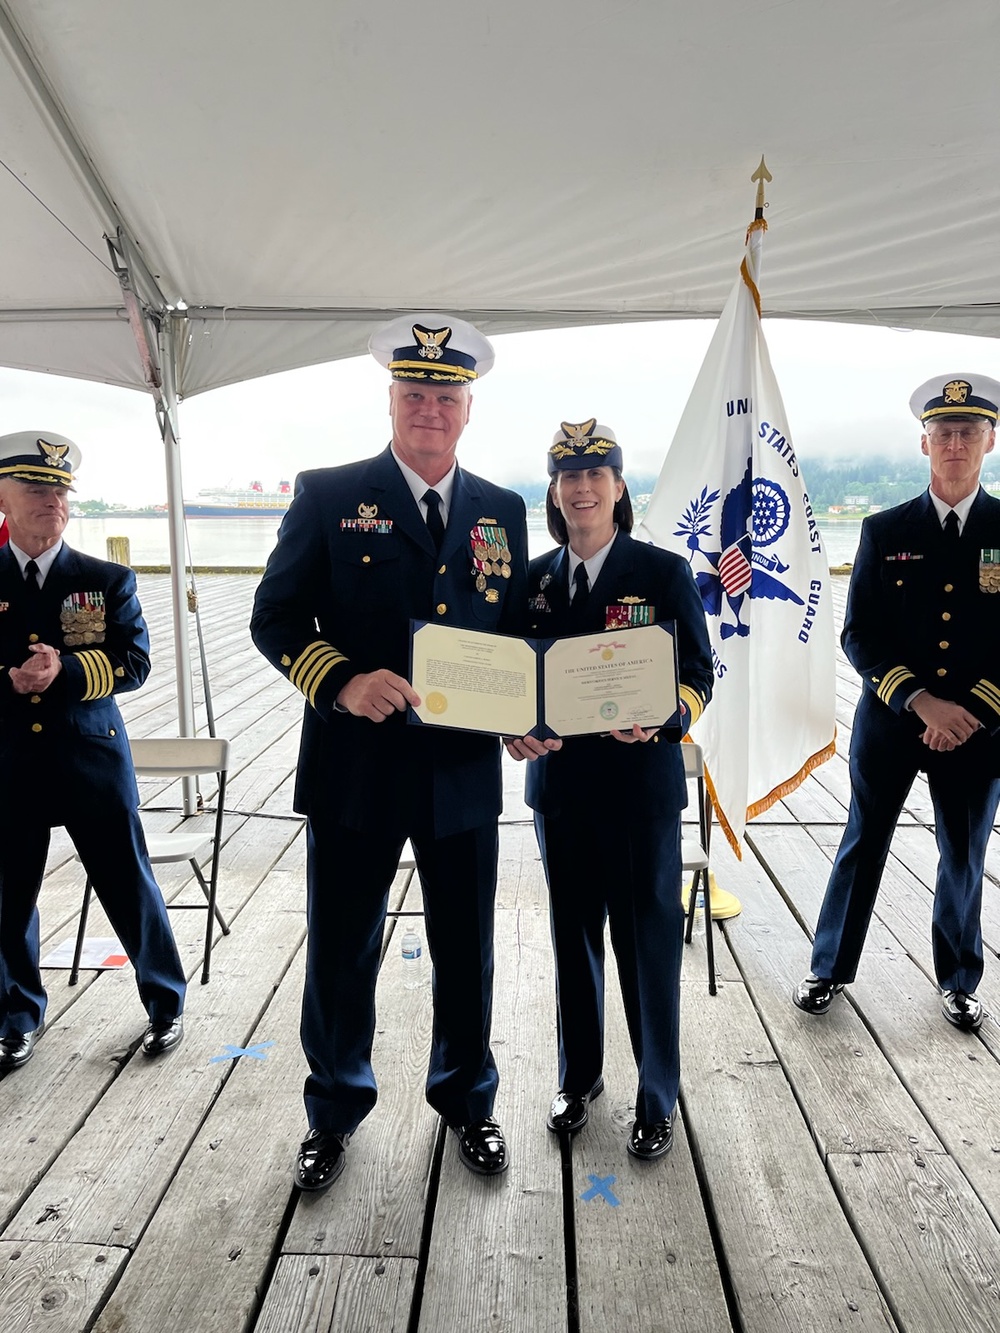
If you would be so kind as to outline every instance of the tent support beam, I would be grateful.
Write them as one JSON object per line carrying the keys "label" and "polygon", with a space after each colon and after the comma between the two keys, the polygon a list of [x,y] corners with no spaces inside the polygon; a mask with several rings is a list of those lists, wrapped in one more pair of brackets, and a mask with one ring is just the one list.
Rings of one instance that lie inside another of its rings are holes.
{"label": "tent support beam", "polygon": [[[112,262],[121,286],[127,318],[134,337],[147,386],[152,394],[164,449],[168,500],[168,524],[178,719],[178,734],[183,737],[196,736],[194,699],[186,616],[184,517],[175,371],[176,362],[172,328],[165,309],[157,311],[141,305],[132,280],[133,246],[120,228],[116,236],[106,238]],[[195,814],[198,808],[196,779],[186,777],[182,782],[184,815]]]}

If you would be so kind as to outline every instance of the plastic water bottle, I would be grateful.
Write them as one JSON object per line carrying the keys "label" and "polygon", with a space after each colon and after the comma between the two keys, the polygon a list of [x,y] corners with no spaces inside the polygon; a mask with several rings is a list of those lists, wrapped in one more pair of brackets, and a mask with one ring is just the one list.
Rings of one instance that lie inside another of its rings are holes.
{"label": "plastic water bottle", "polygon": [[705,897],[703,889],[699,888],[696,895],[694,918],[692,932],[693,937],[704,936],[706,928]]}
{"label": "plastic water bottle", "polygon": [[407,926],[402,936],[401,947],[405,976],[404,985],[405,989],[417,989],[423,984],[424,972],[423,951],[420,937],[412,927]]}

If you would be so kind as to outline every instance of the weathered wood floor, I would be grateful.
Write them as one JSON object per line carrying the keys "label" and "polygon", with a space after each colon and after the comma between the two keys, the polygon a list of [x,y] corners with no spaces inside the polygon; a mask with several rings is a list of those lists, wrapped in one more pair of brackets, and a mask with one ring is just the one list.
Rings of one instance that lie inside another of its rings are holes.
{"label": "weathered wood floor", "polygon": [[[252,648],[245,628],[254,577],[202,578],[201,596],[219,733],[234,741],[220,898],[234,929],[216,944],[211,984],[197,985],[203,912],[171,913],[192,982],[184,1046],[158,1063],[135,1052],[144,1021],[130,970],[87,974],[70,990],[65,971],[49,972],[49,1026],[30,1065],[0,1082],[0,1328],[5,1333],[306,1333],[547,1333],[639,1330],[643,1333],[829,1333],[834,1330],[967,1333],[1000,1325],[1000,1030],[991,1018],[977,1037],[955,1033],[939,1016],[930,963],[930,915],[935,856],[926,788],[918,783],[901,822],[858,981],[824,1019],[809,1019],[790,1006],[789,989],[808,967],[809,937],[846,812],[847,764],[840,756],[750,830],[751,854],[739,864],[717,840],[717,878],[743,900],[744,915],[718,929],[719,996],[707,996],[702,943],[686,950],[683,1008],[684,1076],[675,1152],[649,1167],[625,1155],[635,1077],[612,976],[606,1092],[565,1160],[543,1120],[555,1083],[553,985],[542,874],[513,764],[502,831],[494,1033],[502,1080],[498,1108],[514,1157],[506,1177],[488,1182],[469,1176],[421,1095],[430,1021],[429,978],[409,981],[391,921],[380,983],[376,1052],[381,1101],[350,1145],[348,1171],[325,1197],[297,1198],[289,1168],[303,1125],[297,1021],[304,931],[302,825],[289,808],[300,700]],[[125,702],[133,736],[175,732],[167,580],[143,576],[139,587],[153,631],[156,666],[147,688]],[[74,933],[83,881],[65,837],[57,832],[41,902],[45,949]],[[991,853],[983,925],[989,953],[982,998],[1000,1014],[1000,843]],[[845,753],[858,687],[846,664],[839,675],[840,744]],[[175,822],[179,792],[144,781],[144,798]],[[419,896],[400,871],[393,906],[419,913]],[[168,899],[195,900],[185,875],[160,875]],[[106,933],[98,911],[90,933]]]}

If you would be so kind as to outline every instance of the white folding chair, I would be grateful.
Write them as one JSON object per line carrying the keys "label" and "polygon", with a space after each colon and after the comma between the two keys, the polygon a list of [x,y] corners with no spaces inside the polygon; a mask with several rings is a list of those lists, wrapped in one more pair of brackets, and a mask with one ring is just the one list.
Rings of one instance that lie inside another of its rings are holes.
{"label": "white folding chair", "polygon": [[698,824],[698,838],[682,836],[682,870],[691,876],[685,936],[685,942],[691,944],[699,888],[703,894],[705,934],[709,984],[709,993],[714,996],[717,992],[714,952],[714,938],[711,914],[709,867],[712,815],[711,801],[707,792],[702,748],[695,743],[685,741],[680,747],[683,756],[686,780],[695,783],[697,794]]}
{"label": "white folding chair", "polygon": [[[151,830],[144,820],[144,828],[150,860],[153,865],[188,861],[206,897],[207,917],[201,984],[208,984],[214,923],[218,921],[223,934],[230,934],[230,929],[217,905],[217,887],[230,745],[228,740],[206,737],[193,738],[157,738],[131,740],[130,747],[136,774],[169,778],[217,774],[218,786],[215,820],[208,825],[200,815],[187,818],[175,829],[165,832]],[[89,876],[85,888],[74,958],[69,980],[70,985],[77,984],[92,887]],[[177,903],[169,907],[203,910],[199,904]],[[207,881],[200,863],[210,857],[211,861]]]}

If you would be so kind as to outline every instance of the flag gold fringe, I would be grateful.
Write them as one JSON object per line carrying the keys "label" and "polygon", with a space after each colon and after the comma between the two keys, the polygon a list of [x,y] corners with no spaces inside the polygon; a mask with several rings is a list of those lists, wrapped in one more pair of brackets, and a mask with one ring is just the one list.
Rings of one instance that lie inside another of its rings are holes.
{"label": "flag gold fringe", "polygon": [[[762,316],[761,300],[759,290],[750,275],[745,256],[741,262],[740,272],[753,297],[759,320]],[[757,218],[748,227],[746,237],[747,244],[752,232],[758,230],[767,231],[767,221],[762,218]]]}
{"label": "flag gold fringe", "polygon": [[[746,818],[748,822],[765,812],[780,800],[797,789],[811,772],[834,756],[836,752],[836,733],[829,744],[809,758],[795,775],[780,784],[766,796],[755,802],[747,808]],[[724,813],[720,808],[712,780],[706,768],[705,779],[716,819],[737,859],[742,860],[742,850]]]}

